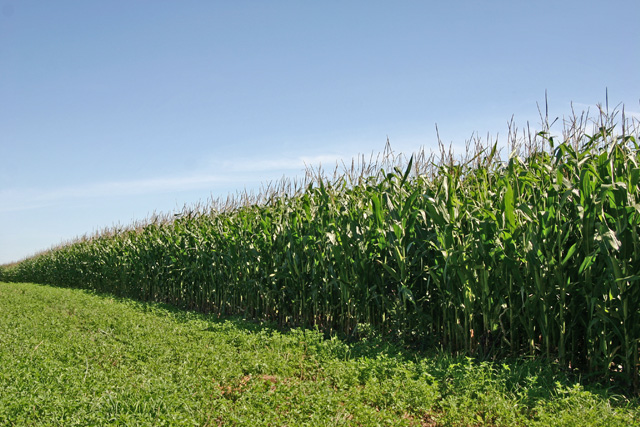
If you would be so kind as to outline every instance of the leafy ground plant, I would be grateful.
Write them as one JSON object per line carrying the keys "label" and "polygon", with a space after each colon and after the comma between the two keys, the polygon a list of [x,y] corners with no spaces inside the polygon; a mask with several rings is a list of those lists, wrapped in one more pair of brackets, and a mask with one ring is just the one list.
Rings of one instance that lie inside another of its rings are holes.
{"label": "leafy ground plant", "polygon": [[469,358],[411,353],[370,336],[354,344],[324,337],[320,332],[298,329],[282,332],[267,325],[177,310],[157,303],[144,303],[83,291],[30,284],[0,283],[0,425],[17,426],[29,425],[68,426],[80,425],[191,426],[249,425],[254,426],[368,426],[567,425],[640,426],[638,401],[584,386],[540,360],[529,361],[521,359],[506,363],[477,362]]}

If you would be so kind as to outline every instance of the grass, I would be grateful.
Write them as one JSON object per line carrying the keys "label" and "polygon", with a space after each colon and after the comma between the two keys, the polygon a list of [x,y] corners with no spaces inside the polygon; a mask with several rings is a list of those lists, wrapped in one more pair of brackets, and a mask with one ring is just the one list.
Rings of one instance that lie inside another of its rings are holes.
{"label": "grass", "polygon": [[548,363],[522,359],[497,364],[435,354],[428,355],[409,352],[378,339],[375,333],[361,333],[361,341],[349,343],[334,338],[326,339],[318,332],[298,329],[279,331],[268,325],[183,311],[157,303],[144,303],[86,291],[20,283],[0,283],[0,425],[86,426],[91,425],[295,426],[382,425],[414,426],[521,425],[640,426],[639,403],[601,388],[586,387]]}

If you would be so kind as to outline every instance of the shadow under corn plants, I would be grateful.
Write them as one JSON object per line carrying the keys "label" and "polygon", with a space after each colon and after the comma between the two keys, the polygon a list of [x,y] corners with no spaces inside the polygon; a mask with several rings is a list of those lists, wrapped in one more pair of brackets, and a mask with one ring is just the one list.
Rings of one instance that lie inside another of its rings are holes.
{"label": "shadow under corn plants", "polygon": [[282,327],[303,326],[348,336],[358,333],[358,325],[366,325],[381,336],[450,353],[492,359],[518,355],[543,359],[570,370],[639,391],[640,295],[640,211],[638,122],[601,111],[597,118],[573,115],[566,122],[561,137],[552,136],[546,119],[540,133],[511,129],[508,158],[501,157],[497,144],[484,144],[478,139],[469,141],[466,155],[459,159],[441,144],[440,157],[421,151],[408,158],[393,153],[389,146],[378,158],[361,159],[332,173],[310,169],[304,182],[281,181],[256,195],[245,194],[189,209],[173,216],[158,216],[125,229],[108,230],[47,251],[2,271],[3,279],[87,288],[143,300],[165,302],[183,308],[272,322]]}

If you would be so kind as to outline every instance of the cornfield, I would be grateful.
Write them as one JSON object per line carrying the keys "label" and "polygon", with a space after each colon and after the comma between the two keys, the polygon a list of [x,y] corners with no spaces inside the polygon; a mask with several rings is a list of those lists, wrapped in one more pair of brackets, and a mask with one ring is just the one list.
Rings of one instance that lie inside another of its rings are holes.
{"label": "cornfield", "polygon": [[[364,162],[364,158],[330,174],[310,169],[303,183],[280,182],[255,195],[245,195],[190,208],[172,216],[157,216],[128,228],[107,230],[60,246],[0,270],[0,279],[86,288],[144,300],[165,302],[189,309],[317,328],[349,335],[368,328],[414,345],[483,357],[526,356],[545,358],[571,370],[639,387],[640,305],[640,157],[637,121],[615,123],[618,114],[602,114],[595,119],[573,116],[565,125],[562,138],[551,137],[547,127],[538,133],[511,131],[509,158],[503,159],[496,144],[469,144],[466,157],[457,159],[441,145],[441,158],[420,152],[409,158],[394,155],[388,148],[382,157]],[[587,123],[595,129],[587,135]]]}

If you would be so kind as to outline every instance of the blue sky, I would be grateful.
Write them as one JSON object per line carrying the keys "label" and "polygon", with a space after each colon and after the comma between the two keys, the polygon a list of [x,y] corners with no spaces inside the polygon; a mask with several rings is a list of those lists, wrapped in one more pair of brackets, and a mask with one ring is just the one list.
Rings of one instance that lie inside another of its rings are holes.
{"label": "blue sky", "polygon": [[14,261],[64,241],[106,227],[143,219],[155,211],[166,212],[240,190],[258,188],[260,183],[301,174],[305,163],[331,165],[337,160],[381,151],[388,136],[395,151],[410,153],[418,148],[437,149],[436,122],[443,142],[461,144],[474,132],[504,135],[511,116],[520,126],[539,123],[537,104],[548,94],[551,117],[570,115],[572,101],[578,111],[604,102],[607,89],[610,105],[624,104],[628,114],[640,113],[640,42],[638,1],[374,1],[301,1],[0,0],[0,263]]}

